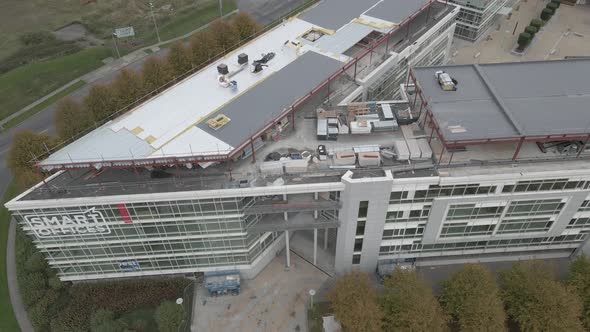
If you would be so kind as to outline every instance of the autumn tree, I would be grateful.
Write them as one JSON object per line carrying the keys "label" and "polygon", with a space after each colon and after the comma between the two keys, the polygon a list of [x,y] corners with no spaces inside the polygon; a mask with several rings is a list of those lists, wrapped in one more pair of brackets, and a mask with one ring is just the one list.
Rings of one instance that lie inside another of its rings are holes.
{"label": "autumn tree", "polygon": [[505,330],[506,315],[503,308],[503,304],[500,298],[500,292],[493,276],[489,270],[481,265],[476,265],[468,264],[454,274],[447,280],[442,283],[442,293],[440,299],[443,308],[449,314],[460,331],[488,331],[492,332]]}
{"label": "autumn tree", "polygon": [[260,30],[260,26],[256,22],[250,15],[245,12],[240,12],[233,17],[232,23],[236,30],[240,39],[245,40],[249,38],[253,35]]}
{"label": "autumn tree", "polygon": [[220,47],[223,51],[227,51],[232,49],[239,43],[240,37],[234,25],[231,24],[224,20],[218,19],[212,23],[209,27],[209,31],[214,37]]}
{"label": "autumn tree", "polygon": [[192,67],[191,54],[189,49],[180,41],[174,43],[170,46],[169,51],[167,58],[168,63],[172,69],[173,76],[179,76],[184,74],[189,71]]}
{"label": "autumn tree", "polygon": [[112,84],[119,108],[126,107],[135,102],[145,94],[144,89],[144,85],[142,77],[136,71],[125,68],[121,70],[115,79]]}
{"label": "autumn tree", "polygon": [[97,84],[92,87],[84,100],[84,104],[92,116],[94,121],[100,122],[108,118],[119,110],[119,105],[115,90],[111,86],[107,85]]}
{"label": "autumn tree", "polygon": [[583,255],[576,258],[576,260],[570,265],[567,283],[580,298],[583,304],[583,309],[582,320],[584,325],[587,330],[590,330],[590,260],[587,256]]}
{"label": "autumn tree", "polygon": [[146,93],[152,92],[159,88],[160,88],[172,80],[173,76],[172,70],[169,64],[159,58],[155,57],[149,57],[144,63],[142,67],[142,73],[143,83],[144,89]]}
{"label": "autumn tree", "polygon": [[582,325],[579,318],[582,313],[582,304],[578,297],[564,285],[555,279],[552,271],[546,265],[539,261],[516,262],[511,269],[500,274],[500,284],[502,297],[505,304],[507,313],[522,331],[583,331]]}
{"label": "autumn tree", "polygon": [[380,331],[382,314],[378,304],[376,292],[371,286],[369,276],[365,273],[357,271],[353,271],[343,275],[337,279],[335,285],[328,295],[335,317],[346,331],[356,331],[360,332],[367,331]]}
{"label": "autumn tree", "polygon": [[57,110],[54,117],[54,122],[57,133],[61,140],[65,140],[73,137],[79,134],[88,128],[93,122],[92,116],[82,104],[68,97],[66,97],[57,104]]}
{"label": "autumn tree", "polygon": [[217,40],[209,30],[202,30],[193,35],[190,41],[189,46],[191,51],[191,55],[192,63],[197,67],[205,63],[218,55],[224,51],[217,42]]}
{"label": "autumn tree", "polygon": [[434,296],[430,287],[419,277],[415,271],[407,271],[396,268],[392,275],[386,278],[384,282],[385,289],[380,297],[380,302],[384,317],[383,322],[383,329],[387,331],[442,331],[446,329],[447,318],[443,312],[437,300]]}
{"label": "autumn tree", "polygon": [[55,140],[50,136],[46,134],[39,134],[29,130],[23,130],[14,135],[11,148],[8,153],[7,161],[7,165],[12,171],[20,185],[24,188],[29,187],[39,182],[43,177],[35,168],[34,162],[38,159],[40,159],[47,155],[47,151],[54,146]]}

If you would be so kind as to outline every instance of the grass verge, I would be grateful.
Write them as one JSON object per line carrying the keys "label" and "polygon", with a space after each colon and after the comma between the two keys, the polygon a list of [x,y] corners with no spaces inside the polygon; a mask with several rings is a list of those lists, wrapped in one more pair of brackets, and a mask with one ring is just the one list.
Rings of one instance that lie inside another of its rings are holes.
{"label": "grass verge", "polygon": [[48,99],[34,107],[7,122],[3,127],[4,129],[8,129],[20,123],[26,119],[41,111],[50,105],[57,102],[64,97],[77,90],[86,84],[86,82],[81,80],[74,84]]}
{"label": "grass verge", "polygon": [[313,308],[308,308],[308,316],[307,314],[308,322],[308,327],[310,332],[319,332],[323,331],[323,321],[322,317],[331,313],[329,306],[329,302],[319,302],[314,304]]}
{"label": "grass verge", "polygon": [[4,118],[16,112],[27,105],[81,76],[103,65],[102,60],[112,55],[112,49],[101,47],[87,49],[60,58],[42,62],[30,64],[20,67],[0,76],[0,114],[0,118]]}
{"label": "grass verge", "polygon": [[0,331],[6,332],[19,331],[19,325],[14,315],[10,300],[7,279],[6,255],[8,232],[10,220],[10,213],[2,204],[17,195],[18,191],[16,184],[13,180],[7,188],[1,200],[0,215]]}

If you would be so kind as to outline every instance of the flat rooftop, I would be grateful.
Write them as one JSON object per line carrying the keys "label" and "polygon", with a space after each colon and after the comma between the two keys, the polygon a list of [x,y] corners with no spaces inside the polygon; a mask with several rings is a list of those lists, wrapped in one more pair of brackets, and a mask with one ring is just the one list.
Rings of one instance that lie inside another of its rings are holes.
{"label": "flat rooftop", "polygon": [[[419,88],[423,95],[445,141],[451,144],[459,144],[486,140],[518,138],[530,139],[552,136],[557,140],[568,140],[568,137],[577,138],[590,134],[590,114],[588,107],[590,103],[590,59],[460,65],[415,68],[413,71]],[[436,71],[445,71],[457,82],[455,91],[443,91],[435,77]]]}
{"label": "flat rooftop", "polygon": [[[253,138],[260,134],[292,105],[324,82],[352,59],[344,53],[372,32],[384,33],[389,31],[430,3],[424,0],[372,0],[367,2],[350,0],[343,1],[323,0],[300,15],[288,20],[229,54],[112,121],[105,124],[79,139],[53,153],[38,164],[44,169],[117,167],[151,165],[155,159],[167,163],[168,158],[189,162],[202,162],[226,160],[230,156],[234,156]],[[236,90],[220,85],[217,66],[222,63],[228,65],[230,80],[237,82]],[[252,73],[250,63],[270,51],[276,55],[261,72]],[[230,121],[216,130],[209,127],[208,121],[224,114]],[[316,41],[311,42],[303,37],[311,31],[321,31],[324,35]],[[242,53],[249,55],[249,63],[244,67],[237,64],[237,56]]]}

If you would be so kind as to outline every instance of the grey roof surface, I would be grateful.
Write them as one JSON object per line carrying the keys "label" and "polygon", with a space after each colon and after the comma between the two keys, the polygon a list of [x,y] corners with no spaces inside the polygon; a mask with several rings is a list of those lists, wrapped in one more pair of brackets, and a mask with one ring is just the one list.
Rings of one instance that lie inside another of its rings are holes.
{"label": "grey roof surface", "polygon": [[314,45],[323,50],[339,54],[343,53],[352,47],[361,40],[371,33],[374,29],[367,25],[355,23],[354,22],[345,26],[337,33],[333,35],[323,35]]}
{"label": "grey roof surface", "polygon": [[380,0],[322,0],[320,3],[300,15],[299,18],[316,25],[327,29],[336,30],[343,26],[345,24],[358,17],[364,12]]}
{"label": "grey roof surface", "polygon": [[414,13],[422,6],[430,0],[384,0],[364,14],[366,15],[390,22],[395,23],[400,23]]}
{"label": "grey roof surface", "polygon": [[[558,134],[575,134],[590,133],[590,60],[586,59],[527,62],[414,68],[414,73],[446,140],[478,139]],[[458,81],[457,91],[443,91],[438,84],[433,73],[441,69]]]}
{"label": "grey roof surface", "polygon": [[115,132],[108,127],[112,122],[108,122],[101,127],[82,137],[73,144],[68,145],[54,153],[40,163],[42,165],[58,164],[70,161],[72,157],[76,160],[96,161],[107,160],[128,159],[132,156],[136,158],[145,157],[149,156],[155,150],[150,144],[131,133],[125,129]]}
{"label": "grey roof surface", "polygon": [[306,94],[341,67],[343,63],[323,55],[309,51],[279,71],[220,109],[216,114],[224,114],[232,120],[218,130],[211,129],[205,121],[197,125],[201,129],[234,147],[239,145],[261,128],[267,122],[279,114],[293,103],[300,97]]}

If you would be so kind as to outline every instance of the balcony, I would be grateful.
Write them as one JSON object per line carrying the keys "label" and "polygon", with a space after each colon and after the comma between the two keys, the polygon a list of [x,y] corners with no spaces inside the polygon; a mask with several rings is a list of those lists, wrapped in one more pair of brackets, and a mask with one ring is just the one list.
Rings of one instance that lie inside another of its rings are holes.
{"label": "balcony", "polygon": [[288,220],[284,220],[283,214],[276,211],[274,215],[267,215],[263,217],[254,225],[248,228],[248,233],[281,231],[290,230],[306,230],[317,229],[334,228],[339,227],[340,223],[336,216],[331,216],[328,214],[323,214],[318,217],[318,219],[315,219],[312,212],[299,212],[295,214],[289,214]]}
{"label": "balcony", "polygon": [[251,206],[244,209],[244,215],[261,214],[273,214],[285,212],[304,212],[326,210],[339,210],[342,202],[322,199],[316,200],[309,199],[301,201],[295,200],[272,200],[260,201]]}

